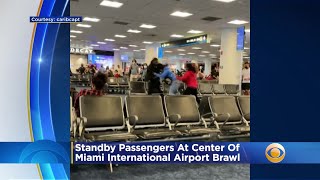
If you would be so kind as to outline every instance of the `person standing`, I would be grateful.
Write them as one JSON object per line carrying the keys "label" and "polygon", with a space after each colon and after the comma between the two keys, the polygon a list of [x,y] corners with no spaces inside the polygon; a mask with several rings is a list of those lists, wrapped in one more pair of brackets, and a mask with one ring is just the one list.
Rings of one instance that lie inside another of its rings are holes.
{"label": "person standing", "polygon": [[153,58],[153,60],[151,61],[149,66],[148,66],[145,79],[148,83],[148,94],[150,95],[154,93],[162,93],[161,87],[160,78],[155,75],[155,73],[160,73],[160,72],[162,65],[160,64],[159,63],[157,58]]}
{"label": "person standing", "polygon": [[250,95],[250,66],[249,62],[245,62],[244,65],[244,67],[242,71],[242,90],[244,95]]}
{"label": "person standing", "polygon": [[82,76],[84,74],[86,69],[82,63],[81,65],[76,71],[80,73]]}
{"label": "person standing", "polygon": [[133,79],[138,79],[139,77],[139,67],[136,60],[134,59],[132,62],[132,63],[129,70],[130,80],[131,81],[135,80]]}
{"label": "person standing", "polygon": [[103,66],[102,64],[98,72],[105,74],[106,72],[106,70]]}
{"label": "person standing", "polygon": [[197,95],[198,93],[198,89],[197,91],[198,86],[197,77],[197,73],[196,66],[190,63],[189,62],[186,66],[187,72],[181,77],[177,76],[177,79],[185,83],[187,87],[185,90],[183,94],[186,95],[194,95],[196,98],[196,100],[199,104],[200,102],[200,100]]}
{"label": "person standing", "polygon": [[121,69],[120,65],[117,65],[117,69],[116,69],[121,76],[124,76],[124,72],[122,68]]}

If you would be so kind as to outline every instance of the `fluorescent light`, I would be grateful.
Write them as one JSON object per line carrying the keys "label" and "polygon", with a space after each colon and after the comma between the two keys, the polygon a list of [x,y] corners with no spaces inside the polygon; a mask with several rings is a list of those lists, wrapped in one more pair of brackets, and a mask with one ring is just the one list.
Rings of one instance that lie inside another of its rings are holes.
{"label": "fluorescent light", "polygon": [[172,33],[171,37],[180,38],[185,37],[183,35],[173,34]]}
{"label": "fluorescent light", "polygon": [[104,0],[99,4],[102,6],[104,6],[116,8],[119,8],[124,4],[119,2],[113,1]]}
{"label": "fluorescent light", "polygon": [[90,28],[91,26],[92,25],[84,24],[77,24],[78,27]]}
{"label": "fluorescent light", "polygon": [[203,31],[197,30],[191,30],[186,33],[197,34],[203,33]]}
{"label": "fluorescent light", "polygon": [[100,46],[96,44],[92,44],[89,46],[94,46],[95,47]]}
{"label": "fluorescent light", "polygon": [[228,3],[235,1],[236,0],[213,0],[216,1]]}
{"label": "fluorescent light", "polygon": [[139,47],[136,45],[128,45],[131,47]]}
{"label": "fluorescent light", "polygon": [[130,29],[126,32],[133,33],[141,33],[141,31],[137,30]]}
{"label": "fluorescent light", "polygon": [[75,33],[80,34],[84,32],[76,30],[75,30],[71,30],[70,33]]}
{"label": "fluorescent light", "polygon": [[140,49],[141,51],[145,51],[147,49]]}
{"label": "fluorescent light", "polygon": [[70,38],[76,38],[78,36],[70,35]]}
{"label": "fluorescent light", "polygon": [[96,42],[99,44],[108,44],[105,42]]}
{"label": "fluorescent light", "polygon": [[97,22],[98,22],[101,20],[97,18],[85,17],[84,16],[83,21]]}
{"label": "fluorescent light", "polygon": [[134,50],[132,51],[139,52],[140,52],[140,50]]}
{"label": "fluorescent light", "polygon": [[156,27],[156,26],[149,24],[143,24],[139,27],[143,28],[152,29]]}
{"label": "fluorescent light", "polygon": [[245,47],[244,48],[245,50],[249,50],[251,48]]}
{"label": "fluorescent light", "polygon": [[213,44],[209,46],[215,47],[219,47],[221,46],[217,44]]}
{"label": "fluorescent light", "polygon": [[198,55],[201,57],[206,57],[206,55]]}
{"label": "fluorescent light", "polygon": [[145,41],[142,43],[147,44],[152,44],[154,42]]}
{"label": "fluorescent light", "polygon": [[129,49],[126,47],[120,47],[120,49]]}
{"label": "fluorescent light", "polygon": [[216,54],[209,54],[209,56],[216,56]]}
{"label": "fluorescent light", "polygon": [[121,49],[112,49],[115,51],[119,51]]}
{"label": "fluorescent light", "polygon": [[202,53],[206,53],[207,54],[211,52],[207,51],[202,51]]}
{"label": "fluorescent light", "polygon": [[120,35],[116,34],[115,37],[124,38],[128,37],[127,36],[123,35]]}
{"label": "fluorescent light", "polygon": [[109,41],[112,42],[116,40],[112,39],[105,39],[105,41]]}
{"label": "fluorescent light", "polygon": [[177,49],[177,51],[185,51],[185,49]]}
{"label": "fluorescent light", "polygon": [[186,54],[180,54],[178,55],[184,56]]}
{"label": "fluorescent light", "polygon": [[192,47],[192,49],[199,50],[203,49],[200,47]]}
{"label": "fluorescent light", "polygon": [[245,32],[250,33],[250,29],[245,29]]}
{"label": "fluorescent light", "polygon": [[187,53],[190,55],[194,55],[196,53]]}
{"label": "fluorescent light", "polygon": [[193,15],[193,14],[187,12],[175,11],[177,12],[173,12],[173,13],[169,15],[173,16],[182,17],[187,17]]}
{"label": "fluorescent light", "polygon": [[166,51],[164,52],[171,53],[172,53],[172,51]]}
{"label": "fluorescent light", "polygon": [[247,21],[241,20],[234,20],[227,23],[232,24],[240,25],[248,23]]}

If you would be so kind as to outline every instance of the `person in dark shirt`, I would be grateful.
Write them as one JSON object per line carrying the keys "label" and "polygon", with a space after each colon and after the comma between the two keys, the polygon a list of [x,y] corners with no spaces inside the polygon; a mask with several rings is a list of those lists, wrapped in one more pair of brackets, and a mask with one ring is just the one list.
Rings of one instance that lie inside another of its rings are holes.
{"label": "person in dark shirt", "polygon": [[86,89],[81,90],[78,94],[75,99],[74,107],[76,111],[78,117],[80,116],[80,112],[79,101],[81,96],[91,95],[92,96],[100,96],[104,95],[104,94],[103,90],[105,85],[107,81],[105,74],[99,72],[93,76],[92,79],[91,84],[91,88],[90,90]]}
{"label": "person in dark shirt", "polygon": [[82,63],[81,66],[77,69],[77,73],[78,71],[82,76],[84,74],[86,69],[85,68]]}
{"label": "person in dark shirt", "polygon": [[149,82],[148,85],[148,93],[149,95],[155,93],[162,93],[161,87],[160,78],[155,75],[155,73],[159,74],[161,70],[162,68],[163,70],[162,64],[159,63],[157,58],[153,58],[153,59],[150,63],[150,64],[147,69],[145,80]]}

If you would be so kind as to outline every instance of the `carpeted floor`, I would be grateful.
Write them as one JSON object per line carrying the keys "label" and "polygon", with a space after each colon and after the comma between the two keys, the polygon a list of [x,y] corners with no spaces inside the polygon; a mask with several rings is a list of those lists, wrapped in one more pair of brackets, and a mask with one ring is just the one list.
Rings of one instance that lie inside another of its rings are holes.
{"label": "carpeted floor", "polygon": [[108,165],[74,165],[71,169],[71,179],[76,180],[96,180],[100,179],[117,180],[181,180],[179,179],[188,180],[194,180],[192,179],[201,180],[245,180],[250,179],[250,165],[242,164],[146,164],[142,165],[120,165],[117,167],[113,167],[114,172],[111,173]]}

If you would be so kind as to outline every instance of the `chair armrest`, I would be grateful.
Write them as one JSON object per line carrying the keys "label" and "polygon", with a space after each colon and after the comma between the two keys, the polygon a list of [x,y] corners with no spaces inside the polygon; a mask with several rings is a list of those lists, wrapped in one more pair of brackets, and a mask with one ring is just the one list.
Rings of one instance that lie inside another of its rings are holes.
{"label": "chair armrest", "polygon": [[213,115],[213,113],[209,112],[210,113],[206,113],[202,115],[201,114],[201,118],[206,118],[204,116],[212,115],[210,117],[210,119]]}
{"label": "chair armrest", "polygon": [[[136,115],[131,115],[133,116],[129,116],[127,119],[128,132],[132,132],[134,131],[136,124],[138,121],[138,116]],[[131,126],[130,121],[133,121],[133,123]],[[132,128],[132,131],[131,130]]]}
{"label": "chair armrest", "polygon": [[220,114],[218,114],[214,113],[214,119],[224,116],[226,116],[226,118],[224,119],[226,119],[222,125],[220,126],[222,127],[228,122],[231,116],[230,113]]}
{"label": "chair armrest", "polygon": [[87,122],[87,118],[85,117],[79,117],[78,119],[77,117],[78,132],[78,137],[82,138],[84,134],[85,129]]}
{"label": "chair armrest", "polygon": [[181,119],[181,115],[179,114],[172,114],[174,115],[170,115],[168,116],[169,120],[173,120],[175,122],[174,127],[175,128],[177,126]]}

